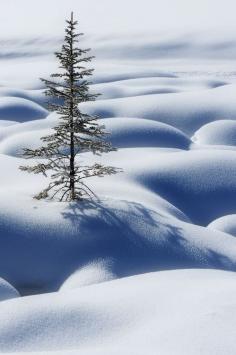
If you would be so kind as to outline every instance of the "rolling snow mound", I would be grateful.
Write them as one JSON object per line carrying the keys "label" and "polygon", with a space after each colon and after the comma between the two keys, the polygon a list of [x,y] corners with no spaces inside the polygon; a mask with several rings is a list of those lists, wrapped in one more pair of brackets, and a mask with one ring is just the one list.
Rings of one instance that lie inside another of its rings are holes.
{"label": "rolling snow mound", "polygon": [[104,118],[113,117],[138,117],[157,121],[165,123],[179,129],[185,133],[191,135],[202,126],[210,122],[220,120],[224,117],[231,119],[236,118],[235,95],[235,85],[226,85],[214,89],[189,92],[183,92],[176,94],[166,94],[160,95],[156,94],[108,100],[100,100],[96,102],[83,104],[85,110],[91,114],[97,114]]}
{"label": "rolling snow mound", "polygon": [[112,259],[98,259],[76,271],[71,275],[65,281],[60,288],[60,291],[70,290],[84,286],[90,285],[112,280],[116,278],[112,271],[112,263],[113,265]]}
{"label": "rolling snow mound", "polygon": [[106,129],[109,133],[108,138],[115,147],[119,148],[142,147],[162,147],[171,148],[188,149],[191,143],[190,139],[183,133],[179,130],[171,126],[162,123],[149,120],[134,118],[123,118],[116,117],[108,119],[104,120],[101,120],[101,123],[105,125]]}
{"label": "rolling snow mound", "polygon": [[46,110],[37,104],[31,101],[22,98],[10,97],[0,97],[0,119],[3,120],[22,122],[38,119],[45,118],[48,114]]}
{"label": "rolling snow mound", "polygon": [[228,355],[232,355],[236,353],[234,322],[236,315],[236,303],[235,299],[236,285],[236,279],[235,274],[221,271],[203,270],[184,270],[180,271],[171,271],[148,274],[108,282],[59,293],[33,296],[0,303],[1,320],[0,327],[0,347],[2,352],[35,352],[40,348],[41,354],[71,354],[82,353],[87,355],[102,354],[106,355],[113,354],[171,354],[180,355],[187,354],[199,355],[219,354],[223,352]]}
{"label": "rolling snow mound", "polygon": [[[142,147],[160,147],[181,149],[186,150],[190,147],[191,141],[186,135],[179,130],[173,127],[163,123],[137,118],[121,118],[117,117],[103,120],[100,120],[100,124],[105,126],[108,133],[108,140],[117,148]],[[19,156],[22,154],[25,147],[32,149],[42,146],[41,137],[48,135],[52,132],[50,128],[57,124],[58,117],[54,114],[50,114],[47,119],[25,122],[19,125],[11,125],[0,132],[0,153],[13,156]]]}
{"label": "rolling snow mound", "polygon": [[20,296],[17,290],[11,285],[6,281],[4,279],[0,278],[0,303],[1,301],[10,300],[8,299],[16,298]]}
{"label": "rolling snow mound", "polygon": [[222,216],[222,217],[211,222],[208,226],[211,229],[222,231],[222,232],[227,233],[236,237],[236,214],[234,214],[232,215]]}
{"label": "rolling snow mound", "polygon": [[234,120],[219,120],[219,121],[208,123],[210,124],[205,125],[202,127],[194,134],[193,141],[200,144],[220,145],[224,145],[235,146],[236,144],[236,121]]}

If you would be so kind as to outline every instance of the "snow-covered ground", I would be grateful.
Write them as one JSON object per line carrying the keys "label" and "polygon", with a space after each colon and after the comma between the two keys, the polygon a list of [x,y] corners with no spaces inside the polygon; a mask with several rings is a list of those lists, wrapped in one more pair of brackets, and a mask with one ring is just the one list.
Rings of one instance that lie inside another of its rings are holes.
{"label": "snow-covered ground", "polygon": [[[235,12],[236,7],[233,1],[200,0],[196,2],[185,0],[102,0],[34,1],[28,0],[7,0],[0,4],[0,210],[0,354],[36,355],[145,355],[235,355],[236,279],[236,38]],[[65,19],[72,9],[80,20],[80,30],[86,33],[81,46],[91,46],[96,57],[93,64],[95,69],[91,91],[102,94],[96,102],[82,104],[85,112],[99,115],[110,134],[109,139],[119,150],[100,157],[85,153],[80,156],[81,161],[100,161],[123,169],[122,173],[104,178],[92,178],[89,183],[99,198],[94,201],[86,201],[80,204],[38,201],[31,197],[47,185],[47,178],[22,172],[17,168],[25,163],[21,156],[22,148],[38,148],[42,136],[47,135],[58,120],[57,114],[47,112],[42,83],[38,77],[46,77],[58,69],[52,52],[60,48]]]}

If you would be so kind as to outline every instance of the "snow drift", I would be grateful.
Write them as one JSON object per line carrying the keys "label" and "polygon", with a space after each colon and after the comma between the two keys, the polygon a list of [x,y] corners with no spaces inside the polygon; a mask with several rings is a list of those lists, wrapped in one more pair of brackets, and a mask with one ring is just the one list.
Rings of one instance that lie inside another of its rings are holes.
{"label": "snow drift", "polygon": [[33,296],[0,303],[1,320],[0,329],[0,345],[1,351],[6,353],[19,351],[27,353],[36,351],[40,348],[42,354],[74,354],[81,352],[86,355],[99,354],[119,354],[123,353],[148,354],[170,354],[181,355],[186,353],[196,355],[201,354],[206,355],[210,353],[219,354],[223,352],[232,355],[236,352],[234,323],[236,304],[235,298],[236,286],[235,274],[226,272],[205,270],[183,270],[147,274],[85,287],[63,293]]}
{"label": "snow drift", "polygon": [[0,98],[0,118],[1,120],[5,120],[21,122],[28,121],[33,119],[37,119],[44,118],[47,116],[47,111],[37,104],[28,100],[22,98],[10,97],[3,97],[5,98]]}
{"label": "snow drift", "polygon": [[15,288],[6,281],[5,280],[1,278],[0,281],[0,302],[3,301],[10,299],[19,297],[19,294]]}
{"label": "snow drift", "polygon": [[229,215],[223,216],[211,222],[208,226],[210,229],[217,230],[227,233],[236,237],[236,215],[232,214],[234,215]]}
{"label": "snow drift", "polygon": [[232,120],[219,120],[219,121],[209,123],[209,124],[205,125],[198,130],[194,135],[193,139],[196,143],[203,144],[220,145],[224,145],[235,146],[236,144],[236,121]]}
{"label": "snow drift", "polygon": [[198,129],[207,123],[218,120],[222,120],[222,118],[234,119],[236,116],[236,110],[234,101],[235,85],[228,85],[208,90],[203,90],[199,92],[186,92],[174,94],[165,94],[161,95],[155,94],[147,95],[136,97],[115,99],[100,101],[83,105],[85,110],[89,113],[97,114],[104,118],[117,116],[120,117],[138,117],[162,122],[173,126],[188,134],[192,134]]}

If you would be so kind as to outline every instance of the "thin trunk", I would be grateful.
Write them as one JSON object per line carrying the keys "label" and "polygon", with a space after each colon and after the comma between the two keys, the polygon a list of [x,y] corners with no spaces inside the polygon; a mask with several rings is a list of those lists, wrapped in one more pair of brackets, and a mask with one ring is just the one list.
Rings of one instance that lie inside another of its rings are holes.
{"label": "thin trunk", "polygon": [[[73,94],[73,89],[74,81],[73,83],[74,77],[74,71],[72,58],[73,52],[73,39],[71,39],[70,49],[71,53],[71,58],[70,79],[70,89],[71,93],[70,106],[70,117],[71,115],[70,122],[70,130],[71,128],[70,137],[70,186],[71,200],[75,200],[76,199],[75,188],[75,157],[74,136],[74,105],[73,98],[74,92]],[[71,15],[71,21],[73,24],[73,12]]]}

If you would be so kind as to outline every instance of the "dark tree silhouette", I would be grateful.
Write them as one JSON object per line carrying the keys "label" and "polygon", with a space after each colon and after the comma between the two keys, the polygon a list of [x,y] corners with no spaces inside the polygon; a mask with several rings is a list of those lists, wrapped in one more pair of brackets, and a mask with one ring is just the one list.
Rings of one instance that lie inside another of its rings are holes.
{"label": "dark tree silhouette", "polygon": [[49,110],[59,113],[59,122],[52,134],[41,138],[43,146],[35,150],[29,149],[24,149],[23,157],[29,158],[40,158],[40,162],[33,166],[21,166],[20,169],[35,174],[41,173],[45,175],[50,174],[52,180],[48,187],[38,194],[35,198],[40,199],[49,197],[53,198],[58,195],[61,201],[66,200],[80,200],[87,196],[90,197],[94,194],[85,182],[87,178],[95,176],[103,177],[118,172],[118,169],[110,166],[106,166],[96,163],[90,166],[79,164],[76,158],[79,153],[90,151],[96,154],[100,154],[108,152],[114,149],[106,139],[107,134],[104,130],[104,126],[101,126],[98,121],[98,117],[83,113],[80,109],[80,103],[88,101],[94,101],[98,95],[91,94],[89,91],[89,82],[86,78],[92,75],[93,69],[89,69],[84,66],[94,58],[88,55],[89,49],[82,49],[78,48],[79,37],[84,34],[76,32],[77,21],[74,21],[72,12],[71,19],[67,21],[65,39],[61,51],[55,53],[60,63],[60,72],[51,75],[51,80],[41,79],[46,85],[46,95],[54,99],[48,104]]}

